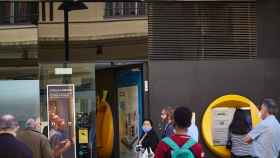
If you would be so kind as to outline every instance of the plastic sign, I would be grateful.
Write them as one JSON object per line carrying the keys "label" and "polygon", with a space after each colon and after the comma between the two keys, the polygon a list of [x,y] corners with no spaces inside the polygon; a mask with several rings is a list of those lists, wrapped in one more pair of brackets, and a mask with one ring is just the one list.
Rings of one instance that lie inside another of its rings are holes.
{"label": "plastic sign", "polygon": [[[48,127],[49,131],[49,136],[50,144],[52,144],[52,147],[59,147],[59,150],[55,150],[55,154],[61,157],[65,157],[70,158],[76,158],[75,131],[75,88],[74,84],[61,84],[59,85],[47,85],[47,106],[49,123]],[[68,150],[61,150],[66,149]]]}
{"label": "plastic sign", "polygon": [[84,128],[80,129],[79,130],[79,144],[87,144],[88,142],[88,129]]}
{"label": "plastic sign", "polygon": [[55,68],[55,75],[71,75],[72,73],[72,68]]}

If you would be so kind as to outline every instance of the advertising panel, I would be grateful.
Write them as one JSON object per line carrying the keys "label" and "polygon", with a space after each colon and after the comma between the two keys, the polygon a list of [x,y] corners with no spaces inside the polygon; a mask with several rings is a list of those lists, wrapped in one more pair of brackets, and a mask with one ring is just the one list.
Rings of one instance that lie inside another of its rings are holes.
{"label": "advertising panel", "polygon": [[53,150],[54,156],[56,158],[76,158],[75,141],[75,93],[74,84],[62,84],[60,85],[47,85],[47,103],[48,107],[49,131],[49,138],[51,146]]}
{"label": "advertising panel", "polygon": [[138,134],[139,129],[138,124],[139,120],[138,111],[138,88],[135,84],[135,86],[125,87],[118,88],[118,97],[119,111],[120,141],[121,152],[128,152],[131,150],[133,150],[137,140],[139,133]]}

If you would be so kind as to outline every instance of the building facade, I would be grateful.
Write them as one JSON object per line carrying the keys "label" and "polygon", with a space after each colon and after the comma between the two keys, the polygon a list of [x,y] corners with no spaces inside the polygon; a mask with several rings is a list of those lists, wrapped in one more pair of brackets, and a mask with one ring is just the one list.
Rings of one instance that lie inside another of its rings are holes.
{"label": "building facade", "polygon": [[[278,83],[280,76],[278,69],[280,64],[279,45],[279,31],[280,23],[276,20],[280,15],[279,0],[257,1],[253,0],[235,1],[187,1],[132,2],[128,3],[120,2],[103,3],[99,2],[85,2],[88,9],[71,11],[69,15],[69,61],[65,63],[64,38],[64,16],[63,11],[59,10],[60,2],[0,2],[0,86],[6,91],[0,95],[1,100],[5,100],[1,106],[13,104],[14,96],[22,96],[27,95],[38,98],[27,103],[16,100],[25,106],[16,103],[14,108],[5,107],[1,109],[1,113],[10,112],[18,116],[22,124],[27,117],[40,117],[44,125],[48,124],[48,110],[47,85],[62,85],[71,83],[75,84],[75,102],[76,124],[83,128],[95,129],[97,108],[97,96],[101,97],[105,89],[109,92],[107,101],[111,108],[114,128],[113,133],[114,137],[112,146],[108,147],[112,149],[111,157],[133,157],[132,148],[136,141],[135,133],[139,135],[141,119],[149,116],[157,126],[160,119],[159,109],[165,106],[189,106],[196,114],[196,123],[199,128],[203,112],[212,101],[221,96],[228,94],[237,94],[247,97],[257,104],[265,97],[272,97],[278,100],[280,88]],[[126,111],[120,108],[122,96],[126,91],[134,91],[134,98],[138,105],[131,111]],[[94,138],[89,138],[92,142],[90,150],[84,150],[83,145],[77,146],[77,150],[89,157],[96,157],[102,147],[94,142]],[[56,68],[71,68],[71,74],[59,74]],[[204,145],[207,157],[216,157],[208,148]],[[122,119],[129,124],[126,131],[121,130],[123,126]],[[80,116],[89,116],[85,127]],[[199,142],[204,143],[201,136]],[[133,122],[131,118],[139,119]],[[26,93],[29,89],[33,93]],[[134,117],[131,113],[138,113]],[[122,118],[123,114],[129,117]]]}
{"label": "building facade", "polygon": [[[33,91],[32,96],[38,99],[28,105],[22,103],[23,105],[16,104],[19,109],[11,109],[7,108],[1,109],[2,113],[8,112],[16,115],[20,113],[19,120],[22,125],[28,117],[40,117],[43,124],[48,126],[48,111],[50,111],[47,90],[47,86],[52,85],[75,84],[75,116],[77,137],[76,146],[77,157],[103,157],[97,154],[99,150],[103,151],[101,145],[95,144],[95,137],[99,135],[97,131],[95,132],[96,110],[96,96],[103,93],[103,90],[108,90],[108,102],[112,110],[114,128],[111,134],[114,138],[111,147],[106,152],[111,153],[112,157],[120,157],[120,155],[131,154],[131,151],[123,151],[128,147],[122,146],[119,125],[119,121],[117,95],[117,87],[129,83],[124,83],[122,78],[117,78],[118,74],[136,75],[131,71],[140,70],[136,74],[142,76],[143,65],[147,59],[147,9],[145,3],[141,2],[107,2],[85,3],[88,9],[82,10],[77,10],[69,12],[69,61],[65,61],[64,40],[64,14],[63,10],[59,10],[60,2],[0,2],[0,37],[1,84],[4,85],[10,84],[10,87],[20,86],[12,89],[19,89],[24,85],[30,85],[29,90]],[[80,130],[85,128],[88,130],[88,134],[94,137],[89,136],[87,145],[79,143],[81,139],[79,134]],[[56,68],[71,68],[71,75],[57,75]],[[105,82],[107,75],[117,76],[115,77],[121,81],[115,83],[114,78]],[[21,113],[20,109],[37,109],[29,113]],[[142,100],[142,91],[139,90],[139,101]],[[87,116],[87,123],[83,122],[83,116]],[[140,123],[135,119],[135,124]],[[138,133],[139,127],[138,128],[134,133]],[[22,94],[20,90],[16,93]],[[12,95],[12,92],[5,95]]]}
{"label": "building facade", "polygon": [[[201,132],[201,123],[203,115],[209,104],[219,97],[230,94],[235,94],[247,97],[257,105],[261,103],[262,99],[266,97],[271,97],[279,101],[279,90],[278,82],[280,74],[277,71],[280,63],[278,50],[279,36],[275,35],[279,33],[279,23],[272,20],[280,15],[279,8],[279,2],[274,0],[265,1],[190,1],[179,0],[175,2],[167,1],[153,2],[150,6],[149,15],[149,44],[148,48],[149,68],[150,96],[151,118],[157,123],[161,115],[157,111],[165,106],[171,105],[180,106],[189,106],[196,114],[196,123]],[[201,134],[200,139],[206,153],[206,157],[217,157],[208,148],[205,144]]]}

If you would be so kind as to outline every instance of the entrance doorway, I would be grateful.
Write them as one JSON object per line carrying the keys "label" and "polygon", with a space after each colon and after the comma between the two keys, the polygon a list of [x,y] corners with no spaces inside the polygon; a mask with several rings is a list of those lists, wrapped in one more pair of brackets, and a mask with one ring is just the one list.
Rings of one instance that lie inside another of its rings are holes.
{"label": "entrance doorway", "polygon": [[[96,90],[97,98],[102,98],[105,92],[107,93],[106,102],[109,113],[104,112],[100,105],[97,104],[97,116],[96,120],[101,124],[95,128],[97,128],[96,132],[97,140],[96,139],[98,157],[104,158],[109,156],[113,158],[120,158],[118,157],[127,158],[136,157],[135,146],[138,142],[138,138],[141,134],[141,126],[143,118],[144,98],[144,76],[143,78],[144,70],[144,62],[127,61],[123,62],[115,61],[113,62],[96,62]],[[112,135],[113,138],[104,137],[103,135]],[[111,133],[108,133],[108,129],[112,128]],[[101,115],[107,114],[107,117]],[[106,120],[101,119],[106,118]]]}

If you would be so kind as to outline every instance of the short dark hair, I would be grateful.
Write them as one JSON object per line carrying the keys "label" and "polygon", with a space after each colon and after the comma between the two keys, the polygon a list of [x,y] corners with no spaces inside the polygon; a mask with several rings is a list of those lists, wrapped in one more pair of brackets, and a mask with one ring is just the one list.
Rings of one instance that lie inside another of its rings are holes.
{"label": "short dark hair", "polygon": [[262,103],[262,105],[264,105],[267,109],[270,114],[276,115],[278,113],[278,109],[277,104],[275,100],[270,98],[265,98]]}
{"label": "short dark hair", "polygon": [[186,107],[182,107],[184,106],[180,107],[179,107],[175,109],[174,114],[174,121],[176,126],[180,128],[188,128],[191,124],[192,113],[190,109]]}

